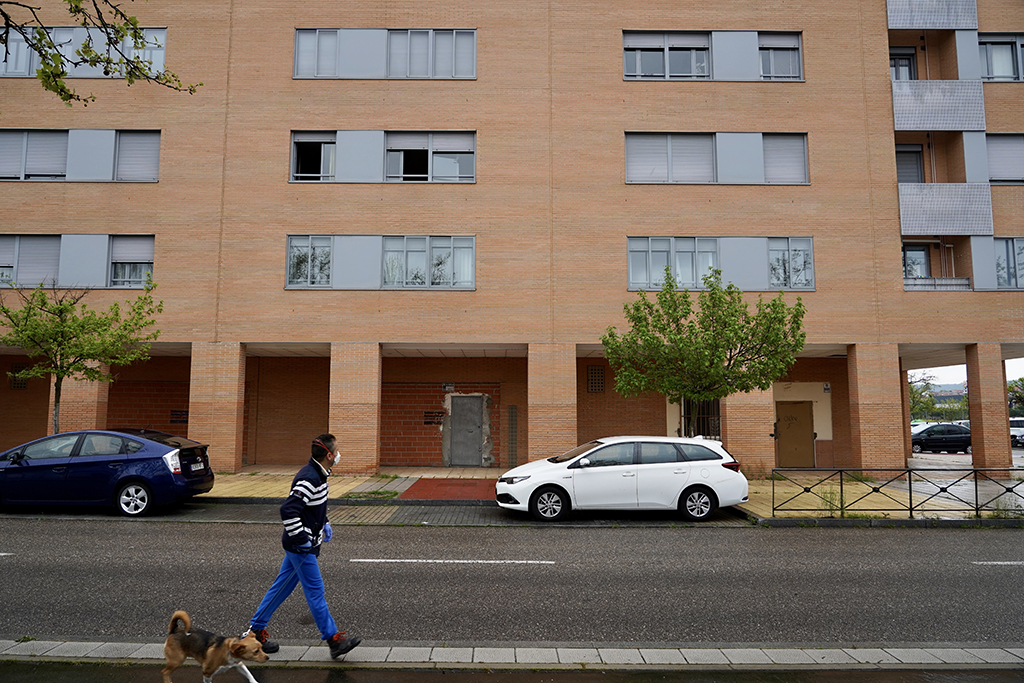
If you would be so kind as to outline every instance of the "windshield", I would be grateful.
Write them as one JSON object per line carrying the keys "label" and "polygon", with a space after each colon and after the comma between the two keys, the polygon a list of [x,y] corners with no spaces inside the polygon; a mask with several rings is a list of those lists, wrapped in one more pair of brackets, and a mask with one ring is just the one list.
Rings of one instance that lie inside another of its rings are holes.
{"label": "windshield", "polygon": [[600,445],[600,442],[596,441],[590,441],[560,455],[548,459],[549,462],[556,463],[561,463],[569,461],[590,450]]}

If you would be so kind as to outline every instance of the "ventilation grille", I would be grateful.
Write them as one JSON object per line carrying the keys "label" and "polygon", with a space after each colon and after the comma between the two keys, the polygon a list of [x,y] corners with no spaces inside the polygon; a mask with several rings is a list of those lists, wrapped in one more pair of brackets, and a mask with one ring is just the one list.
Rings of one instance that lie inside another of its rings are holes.
{"label": "ventilation grille", "polygon": [[587,367],[587,389],[588,393],[605,393],[605,367],[592,365]]}

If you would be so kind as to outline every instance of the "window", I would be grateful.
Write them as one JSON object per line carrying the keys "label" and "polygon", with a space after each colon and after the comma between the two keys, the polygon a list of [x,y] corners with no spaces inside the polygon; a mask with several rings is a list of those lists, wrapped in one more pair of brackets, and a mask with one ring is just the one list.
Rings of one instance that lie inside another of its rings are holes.
{"label": "window", "polygon": [[62,458],[70,457],[73,450],[80,436],[80,434],[58,435],[28,445],[21,451],[25,460],[36,460]]}
{"label": "window", "polygon": [[[627,183],[668,183],[689,184],[712,183],[743,183],[804,184],[808,182],[807,150],[807,135],[802,133],[627,133],[625,135],[625,170]],[[750,159],[757,159],[763,163],[762,168],[755,168]]]}
{"label": "window", "polygon": [[994,239],[995,244],[997,287],[1007,289],[1024,288],[1024,238],[1006,239]]}
{"label": "window", "polygon": [[710,79],[710,37],[708,33],[683,33],[679,32],[661,33],[623,32],[623,73],[625,79],[649,79],[653,80],[676,79]]}
{"label": "window", "polygon": [[682,460],[679,452],[673,444],[669,443],[640,443],[640,464],[649,464],[672,463]]}
{"label": "window", "polygon": [[922,145],[914,144],[898,144],[895,151],[897,176],[898,183],[924,183],[923,154]]}
{"label": "window", "polygon": [[692,444],[680,444],[679,447],[683,452],[686,460],[691,461],[717,460],[721,460],[722,456],[703,446]]}
{"label": "window", "polygon": [[912,47],[890,47],[890,62],[891,80],[895,81],[916,80],[916,48]]}
{"label": "window", "polygon": [[[90,40],[94,51],[101,54],[108,54],[115,59],[121,58],[107,44],[106,37],[99,28],[57,27],[45,29],[66,59],[80,60],[75,53],[86,40]],[[6,60],[0,61],[0,76],[17,77],[34,77],[41,65],[39,56],[27,46],[23,37],[11,31]],[[137,50],[132,40],[126,37],[119,49],[129,58],[139,57],[152,63],[150,68],[153,73],[163,72],[165,60],[166,28],[144,28],[145,47]],[[80,65],[67,67],[69,78],[107,78],[100,66]],[[0,58],[5,53],[0,46]],[[109,77],[120,77],[116,74]]]}
{"label": "window", "polygon": [[1016,35],[981,34],[979,38],[979,48],[982,74],[982,78],[986,80],[997,80],[1012,81],[1021,79],[1021,60],[1024,53],[1022,40],[1024,36]]}
{"label": "window", "polygon": [[68,149],[68,131],[35,130],[31,131],[0,131],[0,180],[62,180],[66,177]]}
{"label": "window", "polygon": [[332,237],[323,235],[298,235],[288,237],[288,269],[287,282],[288,286],[309,287],[329,287],[331,283]]}
{"label": "window", "polygon": [[21,287],[35,287],[41,284],[48,286],[55,286],[57,279],[60,260],[61,240],[60,235],[0,235],[0,281],[12,282]]}
{"label": "window", "polygon": [[903,260],[904,278],[926,278],[930,277],[930,245],[926,244],[905,244],[903,247]]}
{"label": "window", "polygon": [[769,286],[773,288],[808,289],[814,288],[812,239],[808,238],[768,238],[769,258]]}
{"label": "window", "polygon": [[336,133],[332,131],[325,132],[293,132],[293,160],[292,179],[298,181],[307,181],[326,182],[333,181],[335,177]]}
{"label": "window", "polygon": [[157,181],[159,176],[160,131],[118,131],[117,136],[114,180],[119,181]]}
{"label": "window", "polygon": [[128,130],[120,131],[91,129],[87,130],[0,130],[0,180],[103,181],[158,181],[159,174],[160,130]]}
{"label": "window", "polygon": [[387,288],[471,288],[474,284],[475,237],[429,236],[384,236],[383,241],[383,286]]}
{"label": "window", "polygon": [[475,135],[471,133],[423,133],[389,132],[386,136],[386,179],[391,182],[471,182],[475,180]]}
{"label": "window", "polygon": [[154,250],[154,235],[114,235],[110,237],[111,255],[110,287],[144,287],[153,272]]}
{"label": "window", "polygon": [[659,290],[664,284],[665,267],[669,265],[679,288],[699,288],[702,284],[702,279],[710,270],[718,268],[718,247],[716,238],[671,237],[629,237],[627,241],[628,255],[629,289]]}
{"label": "window", "polygon": [[435,30],[335,29],[296,29],[295,42],[294,78],[339,78],[454,79],[473,79],[476,75],[476,31],[468,29],[448,30]]}
{"label": "window", "polygon": [[590,461],[589,467],[600,467],[611,466],[632,465],[634,461],[634,443],[621,443],[607,446],[586,455],[586,458]]}
{"label": "window", "polygon": [[800,33],[758,33],[758,40],[762,80],[801,80]]}
{"label": "window", "polygon": [[79,457],[86,456],[105,456],[122,454],[125,452],[122,438],[107,434],[86,434],[78,454]]}
{"label": "window", "polygon": [[990,181],[994,183],[1024,183],[1024,135],[988,134],[986,138]]}

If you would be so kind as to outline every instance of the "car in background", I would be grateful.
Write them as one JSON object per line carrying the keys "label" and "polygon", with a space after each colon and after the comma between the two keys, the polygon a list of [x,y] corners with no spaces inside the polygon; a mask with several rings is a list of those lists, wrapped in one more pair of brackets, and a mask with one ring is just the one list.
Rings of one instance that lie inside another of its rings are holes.
{"label": "car in background", "polygon": [[719,507],[739,504],[748,501],[748,482],[740,471],[740,464],[727,452],[719,441],[697,438],[622,436],[603,438],[588,442],[558,456],[531,462],[505,472],[496,483],[496,501],[499,506],[506,509],[529,512],[540,521],[560,521],[572,510],[601,509],[641,510],[678,510],[687,519],[699,521],[709,518]]}
{"label": "car in background", "polygon": [[911,428],[911,434],[912,452],[917,453],[926,452],[971,453],[971,433],[969,428],[952,423],[940,423],[919,425]]}
{"label": "car in background", "polygon": [[1016,447],[1020,447],[1024,446],[1024,418],[1010,418],[1009,421],[1011,440],[1011,446]]}
{"label": "car in background", "polygon": [[44,504],[113,506],[123,515],[134,517],[145,515],[158,506],[170,505],[212,489],[215,478],[209,464],[207,445],[181,437],[157,431],[134,429],[65,432],[39,439],[0,453],[0,505]]}

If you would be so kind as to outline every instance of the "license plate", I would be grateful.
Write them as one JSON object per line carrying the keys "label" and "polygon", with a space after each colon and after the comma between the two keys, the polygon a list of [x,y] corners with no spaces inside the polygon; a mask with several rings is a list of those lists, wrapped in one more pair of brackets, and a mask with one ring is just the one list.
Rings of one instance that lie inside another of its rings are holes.
{"label": "license plate", "polygon": [[190,466],[191,467],[191,471],[200,471],[205,469],[205,465],[202,463],[195,463]]}

